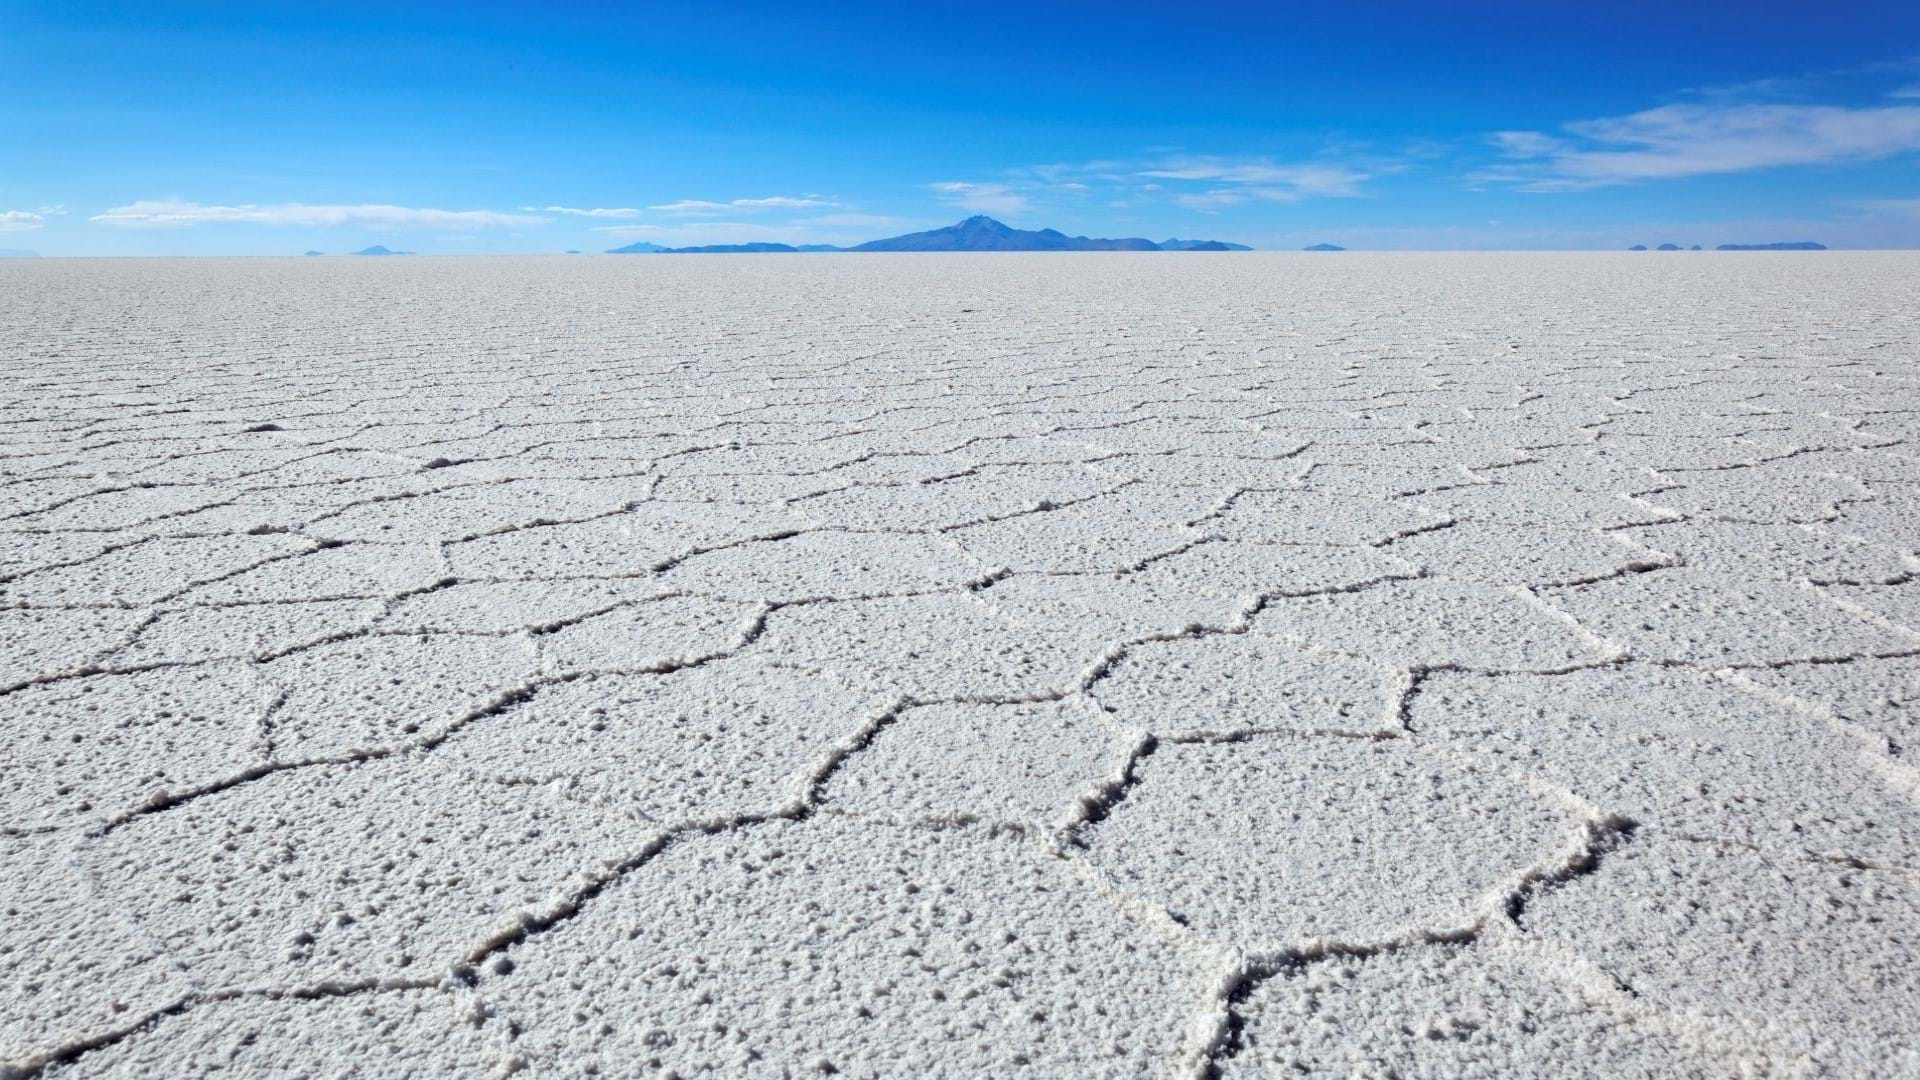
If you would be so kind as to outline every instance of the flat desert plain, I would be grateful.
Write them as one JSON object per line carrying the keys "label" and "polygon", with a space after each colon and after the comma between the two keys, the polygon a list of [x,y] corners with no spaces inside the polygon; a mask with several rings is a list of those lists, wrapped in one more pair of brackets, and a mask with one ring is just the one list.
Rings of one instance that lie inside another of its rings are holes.
{"label": "flat desert plain", "polygon": [[9,1076],[1273,1076],[1916,1076],[1920,1049],[1920,254],[901,255],[33,261],[0,266],[5,501],[0,516],[0,1053]]}

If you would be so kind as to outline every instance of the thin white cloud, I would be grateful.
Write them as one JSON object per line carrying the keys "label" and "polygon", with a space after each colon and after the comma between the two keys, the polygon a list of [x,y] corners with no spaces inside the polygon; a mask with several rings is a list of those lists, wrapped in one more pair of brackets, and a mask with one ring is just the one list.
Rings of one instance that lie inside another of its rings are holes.
{"label": "thin white cloud", "polygon": [[1920,99],[1920,83],[1898,87],[1888,92],[1887,96],[1890,98],[1903,100]]}
{"label": "thin white cloud", "polygon": [[1787,77],[1770,77],[1725,84],[1694,87],[1683,90],[1677,96],[1699,99],[1707,102],[1730,103],[1802,98],[1816,88],[1830,73],[1811,73],[1806,75]]}
{"label": "thin white cloud", "polygon": [[649,210],[666,214],[699,216],[723,214],[731,212],[732,208],[728,203],[702,200],[680,200],[675,202],[649,206]]}
{"label": "thin white cloud", "polygon": [[1623,252],[1635,243],[1653,247],[1662,242],[1706,248],[1703,258],[1719,258],[1711,251],[1721,243],[1750,243],[1783,240],[1814,240],[1836,248],[1920,248],[1920,218],[1859,218],[1845,219],[1761,218],[1714,221],[1637,221],[1587,227],[1524,224],[1498,221],[1440,226],[1348,226],[1304,228],[1242,238],[1264,249],[1293,250],[1317,242],[1332,242],[1356,250],[1606,250]]}
{"label": "thin white cloud", "polygon": [[926,185],[943,203],[979,212],[1012,216],[1034,214],[1048,207],[1084,205],[1087,200],[1100,199],[1109,207],[1131,207],[1165,200],[1197,212],[1214,213],[1252,202],[1289,203],[1315,197],[1365,197],[1362,185],[1378,172],[1394,170],[1390,162],[1364,170],[1354,165],[1317,162],[1286,164],[1265,159],[1209,156],[1170,156],[1133,162],[1103,160],[1079,164],[1045,164],[1014,171],[1006,182],[949,181]]}
{"label": "thin white cloud", "polygon": [[480,210],[457,211],[373,204],[357,205],[321,205],[293,203],[264,206],[249,204],[222,206],[175,200],[144,200],[107,210],[90,218],[92,222],[119,227],[180,227],[220,223],[239,223],[310,227],[361,226],[403,229],[414,228],[455,229],[532,226],[549,221],[545,217]]}
{"label": "thin white cloud", "polygon": [[1242,192],[1228,189],[1216,189],[1207,191],[1176,194],[1173,198],[1175,203],[1185,208],[1202,212],[1211,213],[1244,203],[1248,200],[1248,196]]}
{"label": "thin white cloud", "polygon": [[1349,167],[1319,163],[1279,164],[1264,160],[1250,160],[1213,157],[1183,157],[1169,159],[1140,171],[1138,176],[1158,180],[1203,181],[1218,185],[1241,185],[1248,197],[1270,201],[1294,201],[1310,197],[1362,197],[1361,185],[1370,178],[1368,174]]}
{"label": "thin white cloud", "polygon": [[1004,183],[979,183],[956,181],[945,181],[927,185],[941,201],[953,206],[988,214],[1018,215],[1028,213],[1033,207],[1029,196]]}
{"label": "thin white cloud", "polygon": [[798,197],[776,195],[759,198],[742,198],[723,202],[719,201],[688,199],[648,207],[650,211],[679,216],[716,216],[744,210],[749,212],[767,209],[812,209],[837,207],[842,204],[820,196],[811,194]]}
{"label": "thin white cloud", "polygon": [[67,211],[63,205],[44,205],[31,210],[12,210],[0,211],[0,232],[27,231],[44,227],[47,218],[65,215]]}
{"label": "thin white cloud", "polygon": [[746,208],[818,208],[839,206],[839,204],[816,195],[808,195],[801,197],[773,196],[763,198],[731,200],[730,206]]}
{"label": "thin white cloud", "polygon": [[1489,136],[1489,140],[1504,156],[1518,158],[1536,158],[1548,156],[1565,149],[1567,145],[1565,140],[1538,132],[1528,131],[1496,131]]}
{"label": "thin white cloud", "polygon": [[629,219],[643,216],[644,211],[637,208],[583,208],[552,205],[543,207],[529,206],[519,207],[523,211],[534,213],[545,213],[607,219]]}
{"label": "thin white cloud", "polygon": [[1540,192],[1576,191],[1631,183],[1786,166],[1825,164],[1872,160],[1920,150],[1920,106],[1895,106],[1871,108],[1767,104],[1689,104],[1666,106],[1624,116],[1565,124],[1570,140],[1537,132],[1501,132],[1492,137],[1515,164],[1477,172],[1470,179],[1515,185],[1518,190]]}

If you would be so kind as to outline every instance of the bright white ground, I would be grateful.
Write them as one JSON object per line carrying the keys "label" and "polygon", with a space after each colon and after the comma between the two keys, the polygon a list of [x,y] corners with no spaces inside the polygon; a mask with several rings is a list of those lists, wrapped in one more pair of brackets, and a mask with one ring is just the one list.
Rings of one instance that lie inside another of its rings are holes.
{"label": "bright white ground", "polygon": [[854,1075],[1070,1077],[1221,1074],[1914,1076],[1920,1011],[1920,255],[856,256],[21,262],[0,265],[0,822],[0,1058],[21,1076]]}

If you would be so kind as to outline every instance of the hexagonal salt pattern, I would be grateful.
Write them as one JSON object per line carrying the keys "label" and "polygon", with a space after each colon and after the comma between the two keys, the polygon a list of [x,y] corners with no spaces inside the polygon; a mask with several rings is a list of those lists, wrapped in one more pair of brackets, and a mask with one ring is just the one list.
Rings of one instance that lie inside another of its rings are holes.
{"label": "hexagonal salt pattern", "polygon": [[1379,943],[1416,935],[1468,932],[1498,907],[1522,870],[1552,863],[1578,824],[1572,815],[1499,774],[1435,759],[1400,740],[1274,735],[1233,743],[1165,746],[1136,765],[1127,795],[1085,832],[1086,857],[1119,888],[1151,900],[1198,933],[1252,950],[1270,950],[1322,942]]}
{"label": "hexagonal salt pattern", "polygon": [[[933,1074],[1000,1075],[1024,1069],[1052,1075],[1125,1077],[1152,1071],[1181,1046],[1188,1011],[1203,992],[1202,972],[1190,956],[1121,918],[1056,860],[1024,841],[976,825],[921,829],[824,816],[692,838],[668,848],[543,942],[503,954],[508,962],[483,967],[479,993],[519,1031],[522,1053],[560,1069],[608,1071],[621,1061],[654,1061],[662,1071],[752,1076]],[[715,919],[715,910],[737,911],[744,917]]]}
{"label": "hexagonal salt pattern", "polygon": [[1433,1076],[1914,1076],[1920,931],[1920,323],[1920,260],[1897,252],[1636,262],[1600,255],[1026,255],[549,259],[0,261],[0,882],[0,1076]]}

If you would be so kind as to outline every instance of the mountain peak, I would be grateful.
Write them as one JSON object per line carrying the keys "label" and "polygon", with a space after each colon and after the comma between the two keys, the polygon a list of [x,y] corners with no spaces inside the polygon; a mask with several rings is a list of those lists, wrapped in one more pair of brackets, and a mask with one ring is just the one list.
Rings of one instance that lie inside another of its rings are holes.
{"label": "mountain peak", "polygon": [[[988,215],[972,215],[950,226],[874,241],[847,249],[854,251],[1158,251],[1164,247],[1142,237],[1111,239],[1067,235],[1052,228],[1029,230],[1012,228]],[[1182,242],[1181,250],[1229,250],[1234,246],[1213,242],[1190,242]]]}
{"label": "mountain peak", "polygon": [[611,250],[613,254],[646,253],[749,253],[851,251],[872,252],[896,251],[919,252],[958,251],[1220,251],[1251,250],[1244,245],[1213,241],[1169,240],[1164,245],[1142,238],[1109,239],[1069,236],[1055,229],[1026,230],[1013,228],[985,214],[975,214],[949,226],[873,241],[848,248],[837,248],[830,245],[801,245],[797,247],[774,243],[752,243],[669,248],[642,241]]}

